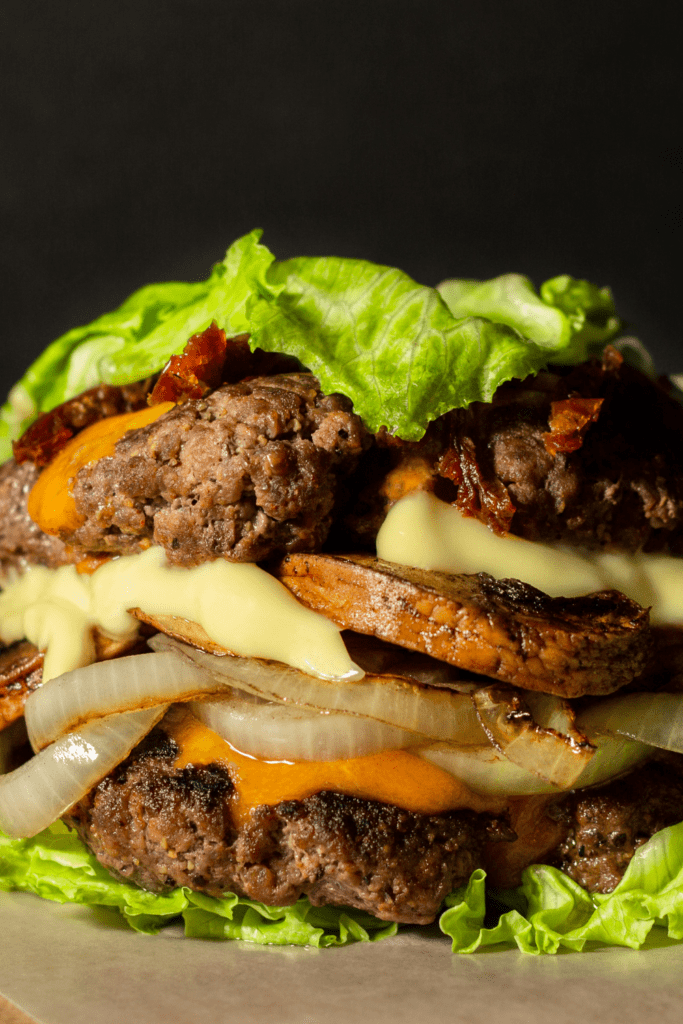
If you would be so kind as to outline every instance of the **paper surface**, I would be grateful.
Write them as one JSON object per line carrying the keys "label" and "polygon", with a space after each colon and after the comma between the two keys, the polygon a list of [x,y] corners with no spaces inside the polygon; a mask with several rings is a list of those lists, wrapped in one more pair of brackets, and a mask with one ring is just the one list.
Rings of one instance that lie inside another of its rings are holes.
{"label": "paper surface", "polygon": [[373,1024],[415,1024],[419,1021],[522,1024],[552,1020],[554,1024],[678,1023],[683,1017],[683,945],[672,945],[658,932],[650,947],[639,952],[613,948],[535,958],[512,950],[487,951],[468,956],[451,954],[449,942],[434,929],[406,928],[398,937],[375,944],[323,950],[256,946],[238,942],[212,942],[185,939],[175,926],[156,937],[134,934],[115,914],[53,904],[25,894],[0,894],[3,952],[0,961],[0,991],[42,1024],[207,1024],[347,1024],[356,1020]]}

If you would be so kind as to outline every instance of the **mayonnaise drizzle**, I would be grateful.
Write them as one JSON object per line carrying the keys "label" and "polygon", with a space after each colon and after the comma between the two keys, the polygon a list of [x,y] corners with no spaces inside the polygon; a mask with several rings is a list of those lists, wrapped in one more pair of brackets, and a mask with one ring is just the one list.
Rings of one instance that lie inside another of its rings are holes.
{"label": "mayonnaise drizzle", "polygon": [[90,575],[79,575],[72,565],[53,570],[38,566],[31,568],[0,595],[0,638],[7,644],[25,637],[46,652],[42,679],[47,680],[95,660],[92,629],[95,625],[112,638],[123,638],[135,633],[137,622],[127,611],[137,606],[149,614],[178,616],[198,623],[215,642],[239,655],[282,661],[317,676],[330,679],[359,679],[363,674],[348,655],[338,628],[330,620],[305,608],[276,579],[254,564],[229,562],[220,559],[192,568],[169,567],[162,548],[154,546],[141,554],[115,558]]}
{"label": "mayonnaise drizzle", "polygon": [[477,520],[462,515],[457,509],[426,492],[415,492],[398,501],[390,510],[377,538],[377,553],[380,558],[419,568],[455,573],[486,572],[495,577],[519,579],[554,597],[573,597],[604,589],[616,589],[645,607],[651,607],[651,621],[655,624],[683,623],[683,559],[659,554],[623,554],[598,551],[581,551],[565,546],[525,541],[512,535],[499,537]]}

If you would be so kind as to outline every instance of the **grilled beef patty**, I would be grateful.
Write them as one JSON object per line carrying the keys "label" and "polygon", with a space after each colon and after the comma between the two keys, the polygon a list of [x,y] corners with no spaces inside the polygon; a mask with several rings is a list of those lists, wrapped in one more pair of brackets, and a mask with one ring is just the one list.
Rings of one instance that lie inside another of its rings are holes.
{"label": "grilled beef patty", "polygon": [[[683,551],[683,457],[678,440],[683,433],[683,407],[655,382],[623,362],[617,352],[608,348],[601,363],[594,359],[563,372],[559,368],[499,387],[492,403],[473,403],[468,409],[452,412],[452,443],[457,448],[468,488],[474,492],[470,510],[481,518],[493,502],[508,517],[510,531],[531,540],[553,541],[628,551],[667,550],[680,555]],[[508,509],[501,494],[512,503]]]}
{"label": "grilled beef patty", "polygon": [[108,870],[151,891],[160,892],[182,885],[217,897],[228,891],[272,905],[290,905],[304,893],[314,905],[335,904],[356,907],[385,920],[426,925],[433,920],[445,896],[465,882],[480,863],[484,843],[514,837],[504,820],[463,810],[431,816],[332,792],[323,792],[302,800],[255,808],[246,826],[235,825],[230,812],[232,782],[220,765],[172,767],[178,752],[176,744],[159,727],[70,813],[69,822]]}
{"label": "grilled beef patty", "polygon": [[593,359],[571,368],[555,367],[523,380],[513,380],[499,387],[490,403],[473,402],[468,408],[451,411],[432,424],[420,443],[404,442],[381,431],[353,480],[354,498],[336,528],[340,550],[371,549],[389,508],[402,495],[416,489],[430,490],[499,532],[510,532],[533,541],[557,542],[622,551],[661,550],[683,555],[683,455],[678,441],[683,433],[683,407],[662,385],[624,363],[618,352],[608,346],[601,361]]}
{"label": "grilled beef patty", "polygon": [[31,461],[19,465],[12,459],[0,466],[0,575],[10,577],[13,570],[21,571],[28,565],[42,565],[52,568],[68,563],[69,558],[65,545],[59,538],[45,534],[28,515],[27,504],[30,491],[39,476],[39,469]]}
{"label": "grilled beef patty", "polygon": [[[473,869],[484,865],[494,886],[516,886],[526,865],[540,862],[555,865],[590,892],[610,892],[618,885],[635,851],[656,832],[683,819],[683,755],[665,755],[604,786],[555,798],[529,798],[531,833],[517,837],[506,818],[460,810],[438,815],[418,814],[380,803],[328,791],[300,800],[255,808],[246,825],[235,824],[230,808],[234,785],[221,765],[173,767],[179,749],[161,728],[156,728],[123,763],[72,809],[67,820],[111,874],[158,893],[181,885],[217,897],[228,891],[271,905],[289,905],[304,893],[314,905],[346,905],[365,910],[384,920],[425,925],[433,920],[445,896],[467,882]],[[517,799],[517,821],[522,821],[524,800]]]}
{"label": "grilled beef patty", "polygon": [[636,850],[660,830],[683,821],[683,756],[660,751],[653,760],[636,768],[627,775],[598,787],[572,792],[559,797],[549,796],[512,799],[510,806],[511,824],[519,837],[513,842],[490,846],[484,850],[484,860],[489,880],[495,887],[508,888],[520,885],[523,868],[534,863],[549,864],[558,868],[590,892],[609,893],[619,884]]}
{"label": "grilled beef patty", "polygon": [[683,755],[663,755],[625,777],[598,788],[575,793],[565,802],[550,809],[551,815],[566,828],[565,838],[545,861],[558,867],[590,892],[610,893],[620,881],[636,850],[660,830],[683,820]]}
{"label": "grilled beef patty", "polygon": [[[567,370],[559,368],[501,386],[491,403],[477,403],[439,418],[419,443],[405,443],[382,432],[373,440],[342,395],[323,396],[315,379],[306,373],[260,377],[221,387],[204,398],[184,403],[145,428],[132,431],[119,441],[114,454],[80,470],[73,491],[84,525],[63,539],[76,551],[134,552],[151,542],[164,546],[172,563],[186,566],[216,556],[256,562],[278,553],[320,550],[333,526],[333,543],[349,549],[371,545],[391,503],[414,488],[428,488],[490,525],[533,540],[558,541],[629,551],[645,549],[683,554],[683,456],[676,442],[683,432],[683,408],[658,385],[626,364],[608,347],[602,362],[594,359]],[[55,566],[69,559],[60,540],[45,537],[28,518],[25,501],[38,472],[30,461],[17,466],[11,461],[0,470],[0,563],[6,567],[30,562]],[[110,409],[93,391],[68,403],[70,429],[76,430],[89,421],[81,409],[87,396],[87,416],[99,416]],[[136,406],[125,394],[118,404]]]}
{"label": "grilled beef patty", "polygon": [[96,552],[132,553],[152,543],[163,546],[172,565],[192,565],[217,556],[239,561],[258,561],[278,552],[319,549],[331,525],[339,478],[354,469],[368,437],[349,400],[339,395],[323,396],[315,377],[294,374],[261,378],[221,387],[203,398],[176,406],[149,426],[128,432],[117,444],[114,454],[84,467],[75,478],[73,490],[77,511],[85,520],[81,527],[62,539],[78,548]]}

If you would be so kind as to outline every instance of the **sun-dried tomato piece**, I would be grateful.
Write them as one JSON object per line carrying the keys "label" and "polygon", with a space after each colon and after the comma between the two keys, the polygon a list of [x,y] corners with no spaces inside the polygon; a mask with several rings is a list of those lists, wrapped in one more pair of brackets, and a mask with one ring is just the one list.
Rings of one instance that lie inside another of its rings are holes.
{"label": "sun-dried tomato piece", "polygon": [[121,387],[103,384],[88,390],[39,417],[12,446],[16,463],[30,461],[39,467],[47,465],[75,434],[84,428],[104,418],[122,413],[135,411],[145,407],[149,385],[147,381]]}
{"label": "sun-dried tomato piece", "polygon": [[608,345],[603,349],[601,369],[605,372],[617,373],[624,362],[624,357],[613,345]]}
{"label": "sun-dried tomato piece", "polygon": [[[214,322],[203,332],[192,336],[186,344],[182,354],[172,356],[163,369],[149,398],[149,404],[153,405],[169,401],[178,403],[190,399],[201,398],[208,391],[218,386],[221,382],[228,346],[228,342],[225,332]],[[247,335],[243,335],[236,339],[231,339],[231,343],[246,344]]]}
{"label": "sun-dried tomato piece", "polygon": [[515,511],[515,507],[504,484],[499,479],[485,480],[482,475],[476,455],[476,447],[473,440],[467,435],[453,438],[451,446],[441,457],[437,465],[437,474],[452,481],[458,488],[457,496],[453,504],[464,515],[476,518],[497,534],[502,535],[508,533]]}
{"label": "sun-dried tomato piece", "polygon": [[572,453],[580,448],[583,443],[584,437],[590,425],[597,421],[604,398],[581,398],[577,397],[551,403],[551,414],[549,418],[550,431],[542,435],[546,450],[552,455]]}
{"label": "sun-dried tomato piece", "polygon": [[249,335],[245,333],[229,338],[214,322],[205,331],[190,338],[181,354],[172,356],[162,371],[149,400],[151,405],[167,401],[180,402],[203,397],[206,393],[222,384],[233,384],[258,376],[266,376],[299,371],[303,368],[296,358],[277,353],[266,352],[260,349],[251,350],[248,343]]}

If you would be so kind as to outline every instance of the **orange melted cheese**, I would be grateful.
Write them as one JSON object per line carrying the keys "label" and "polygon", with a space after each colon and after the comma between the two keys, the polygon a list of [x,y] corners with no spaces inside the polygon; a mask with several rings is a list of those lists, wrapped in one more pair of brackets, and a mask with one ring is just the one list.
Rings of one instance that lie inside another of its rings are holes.
{"label": "orange melted cheese", "polygon": [[77,511],[73,495],[73,480],[79,470],[93,462],[113,454],[116,443],[127,432],[150,424],[173,407],[174,403],[166,402],[134,412],[109,417],[92,424],[74,437],[57,455],[43,471],[30,492],[28,503],[28,511],[31,518],[45,533],[58,535],[76,530],[84,521]]}
{"label": "orange melted cheese", "polygon": [[247,820],[252,809],[260,805],[274,805],[287,800],[301,800],[322,791],[332,791],[398,806],[406,810],[424,814],[437,814],[456,809],[499,812],[506,801],[485,797],[471,791],[464,783],[414,754],[404,750],[392,750],[368,756],[327,762],[274,762],[261,760],[239,752],[184,709],[178,708],[163,721],[163,728],[176,742],[180,751],[174,767],[219,763],[226,768],[235,787],[233,815],[240,824]]}

